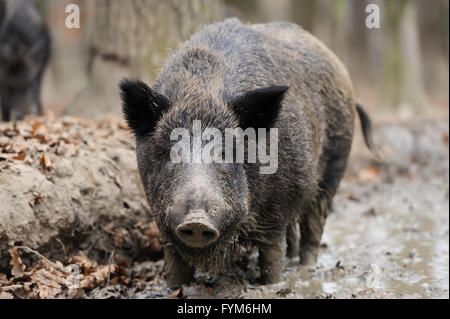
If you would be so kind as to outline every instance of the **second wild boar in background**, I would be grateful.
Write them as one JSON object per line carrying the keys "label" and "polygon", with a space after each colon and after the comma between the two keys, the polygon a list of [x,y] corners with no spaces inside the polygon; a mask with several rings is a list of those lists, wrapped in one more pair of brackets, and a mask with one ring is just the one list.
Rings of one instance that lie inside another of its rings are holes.
{"label": "second wild boar in background", "polygon": [[32,1],[26,0],[0,0],[0,100],[3,121],[19,120],[30,114],[40,115],[42,111],[40,95],[42,76],[50,56],[50,36],[45,22]]}

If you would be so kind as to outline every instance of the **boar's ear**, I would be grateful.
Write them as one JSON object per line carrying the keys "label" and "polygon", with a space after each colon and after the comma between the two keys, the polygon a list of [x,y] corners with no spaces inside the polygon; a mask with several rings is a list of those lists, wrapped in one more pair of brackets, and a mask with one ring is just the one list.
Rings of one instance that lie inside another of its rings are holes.
{"label": "boar's ear", "polygon": [[157,121],[159,120],[165,110],[169,107],[170,103],[166,97],[154,91],[144,83],[136,80],[122,80],[120,84],[120,92],[123,105],[123,114],[129,126],[133,131],[136,137],[143,137],[153,132],[156,126]]}
{"label": "boar's ear", "polygon": [[256,89],[245,93],[241,96],[233,100],[230,104],[235,113],[237,114],[239,119],[241,128],[245,129],[249,127],[256,128],[268,128],[272,126],[276,120],[281,108],[281,103],[285,94],[289,87],[285,86],[271,86],[269,87]]}

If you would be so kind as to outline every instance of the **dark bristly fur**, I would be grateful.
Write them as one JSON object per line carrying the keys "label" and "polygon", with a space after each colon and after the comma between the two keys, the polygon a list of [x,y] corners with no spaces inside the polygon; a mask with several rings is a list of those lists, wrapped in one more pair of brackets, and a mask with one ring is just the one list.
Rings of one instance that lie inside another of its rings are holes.
{"label": "dark bristly fur", "polygon": [[[310,34],[294,24],[278,23],[247,25],[236,19],[229,19],[224,22],[204,27],[167,60],[151,90],[138,82],[125,82],[121,85],[125,116],[137,137],[137,157],[139,169],[150,206],[166,242],[166,272],[169,286],[177,286],[192,279],[194,267],[214,271],[223,270],[237,243],[258,245],[260,253],[261,281],[268,283],[281,280],[287,235],[290,256],[299,255],[302,265],[315,262],[325,221],[346,165],[353,136],[355,107],[353,87],[346,69],[332,52]],[[274,175],[260,175],[259,164],[171,164],[168,154],[172,145],[169,137],[172,129],[179,127],[192,128],[192,120],[201,120],[202,128],[211,127],[217,128],[223,133],[226,128],[245,127],[274,127],[279,129],[278,170]],[[203,248],[189,248],[178,239],[173,229],[193,210],[202,211],[220,232],[220,237],[215,243]],[[302,240],[297,244],[298,239],[296,222],[298,222]],[[166,98],[153,98],[160,95]]]}

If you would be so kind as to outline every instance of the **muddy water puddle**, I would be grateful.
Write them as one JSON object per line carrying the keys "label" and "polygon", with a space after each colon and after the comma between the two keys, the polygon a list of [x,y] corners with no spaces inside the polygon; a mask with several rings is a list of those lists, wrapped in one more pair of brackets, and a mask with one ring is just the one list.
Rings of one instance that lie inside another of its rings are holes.
{"label": "muddy water puddle", "polygon": [[[300,267],[297,260],[288,260],[283,282],[273,285],[262,286],[256,284],[242,283],[230,278],[221,280],[214,289],[205,289],[201,284],[185,288],[186,295],[191,298],[386,298],[449,298],[449,220],[448,179],[431,183],[415,182],[403,177],[394,182],[368,185],[356,185],[352,183],[343,183],[332,214],[328,218],[317,265],[309,267]],[[253,264],[249,263],[248,268],[256,267],[256,255]],[[364,200],[354,201],[355,196]]]}
{"label": "muddy water puddle", "polygon": [[[328,217],[322,241],[318,262],[315,266],[300,267],[298,260],[288,260],[284,273],[284,281],[273,285],[258,285],[256,279],[260,273],[257,264],[257,251],[249,254],[247,263],[244,267],[240,266],[228,274],[214,279],[206,274],[197,276],[197,283],[183,287],[183,296],[189,298],[443,298],[449,298],[449,190],[448,175],[439,178],[421,179],[414,179],[404,176],[389,182],[382,181],[360,184],[353,182],[343,182],[336,198],[332,214]],[[168,296],[165,292],[161,297]]]}
{"label": "muddy water puddle", "polygon": [[[448,137],[448,122],[442,122],[439,128],[435,123],[422,127],[413,138],[419,141],[413,150],[409,150],[408,157],[399,159],[400,166],[387,167],[368,181],[359,181],[351,175],[342,182],[334,202],[333,210],[327,220],[317,265],[301,268],[297,260],[288,260],[284,274],[284,281],[273,285],[258,285],[256,280],[259,274],[256,251],[248,255],[246,263],[242,264],[228,274],[216,278],[205,275],[197,276],[196,283],[183,288],[183,297],[192,298],[449,298],[449,157],[448,142],[436,144],[442,134]],[[162,280],[151,287],[152,296],[145,293],[141,297],[167,297],[166,283]],[[395,140],[397,136],[392,136],[384,142]]]}
{"label": "muddy water puddle", "polygon": [[243,296],[250,297],[276,298],[283,294],[297,298],[449,298],[449,230],[448,182],[429,184],[415,184],[406,179],[401,179],[392,184],[388,184],[378,188],[376,192],[372,189],[359,188],[358,192],[362,198],[369,198],[369,202],[356,202],[343,198],[342,194],[352,186],[344,184],[333,214],[329,216],[323,238],[323,244],[317,265],[309,268],[300,267],[294,262],[289,262],[285,272],[286,282],[273,286],[261,286]]}

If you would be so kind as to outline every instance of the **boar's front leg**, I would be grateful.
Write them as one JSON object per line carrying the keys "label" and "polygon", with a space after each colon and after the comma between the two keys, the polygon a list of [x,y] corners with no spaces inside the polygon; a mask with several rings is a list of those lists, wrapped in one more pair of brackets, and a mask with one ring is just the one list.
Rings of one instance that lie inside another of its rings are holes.
{"label": "boar's front leg", "polygon": [[298,226],[298,222],[295,220],[291,222],[290,222],[288,226],[287,227],[286,239],[287,245],[287,249],[286,254],[288,258],[294,258],[299,256],[299,247],[300,239]]}
{"label": "boar's front leg", "polygon": [[278,282],[282,280],[282,275],[284,268],[285,255],[286,251],[285,242],[285,234],[279,238],[275,239],[273,244],[260,244],[259,249],[259,262],[261,273],[261,280],[263,284],[269,284]]}
{"label": "boar's front leg", "polygon": [[181,287],[182,284],[186,284],[192,281],[194,273],[194,268],[185,261],[172,249],[166,247],[164,248],[165,262],[165,278],[169,287],[170,288],[174,288]]}

